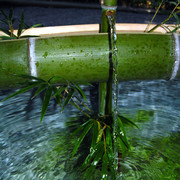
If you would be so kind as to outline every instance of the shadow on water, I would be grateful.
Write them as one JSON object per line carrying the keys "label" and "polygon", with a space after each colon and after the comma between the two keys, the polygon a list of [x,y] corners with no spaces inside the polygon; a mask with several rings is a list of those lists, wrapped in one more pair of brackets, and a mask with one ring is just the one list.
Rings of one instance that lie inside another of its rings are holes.
{"label": "shadow on water", "polygon": [[[80,171],[80,165],[87,152],[89,141],[91,139],[86,138],[78,152],[82,152],[73,158],[71,156],[74,144],[77,140],[77,136],[70,136],[72,131],[82,123],[84,119],[76,109],[68,105],[64,112],[60,114],[60,108],[51,101],[46,115],[42,123],[40,123],[40,114],[42,102],[40,96],[31,101],[31,91],[22,95],[4,102],[0,102],[0,155],[1,159],[0,164],[0,179],[5,180],[13,179],[28,180],[46,179],[51,180],[68,180],[83,179],[83,172]],[[124,115],[135,121],[140,129],[127,128],[127,135],[132,145],[131,151],[122,165],[124,179],[168,179],[176,180],[179,175],[179,154],[180,146],[179,142],[180,108],[180,85],[179,81],[173,81],[169,82],[163,81],[134,81],[130,82],[123,82],[119,83],[119,89],[118,110]],[[88,100],[89,107],[93,106],[95,111],[97,106],[97,91],[90,89],[86,86],[83,86]],[[10,92],[0,91],[0,100],[4,99]],[[98,168],[94,176],[98,178]]]}

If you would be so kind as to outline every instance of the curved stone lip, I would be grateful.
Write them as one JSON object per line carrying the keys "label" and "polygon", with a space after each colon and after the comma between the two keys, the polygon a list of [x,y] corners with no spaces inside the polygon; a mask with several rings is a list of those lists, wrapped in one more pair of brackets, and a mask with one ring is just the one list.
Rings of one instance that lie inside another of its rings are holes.
{"label": "curved stone lip", "polygon": [[[99,33],[100,25],[98,24],[86,24],[82,25],[76,25],[58,26],[41,27],[33,28],[29,29],[25,31],[24,32],[22,35],[26,35],[45,36],[56,36],[61,35],[84,34],[94,34]],[[140,33],[144,33],[145,30],[147,26],[147,24],[126,23],[116,23],[116,32],[119,33],[125,33],[123,32],[130,33],[135,33],[133,32]],[[153,32],[156,33],[166,33],[166,32],[163,28],[159,27]],[[0,31],[0,36],[4,36],[5,35],[4,33]],[[151,24],[153,25],[150,25],[150,29],[155,26],[155,24]],[[17,30],[15,30],[15,35],[17,32]]]}

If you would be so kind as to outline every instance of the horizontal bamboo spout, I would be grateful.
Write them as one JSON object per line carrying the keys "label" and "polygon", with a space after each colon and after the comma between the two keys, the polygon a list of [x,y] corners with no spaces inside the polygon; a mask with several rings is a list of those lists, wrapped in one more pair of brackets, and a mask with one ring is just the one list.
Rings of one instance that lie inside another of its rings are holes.
{"label": "horizontal bamboo spout", "polygon": [[[109,43],[107,34],[92,34],[88,35],[79,35],[38,38],[23,39],[19,40],[0,41],[0,88],[10,88],[15,87],[23,80],[11,75],[15,74],[27,74],[39,77],[47,80],[54,76],[59,76],[67,80],[83,83],[84,82],[103,82],[107,81],[109,74]],[[179,63],[179,35],[159,34],[129,34],[125,33],[117,35],[118,58],[119,72],[119,81],[140,80],[165,79],[180,78]],[[60,79],[57,83],[63,83]]]}

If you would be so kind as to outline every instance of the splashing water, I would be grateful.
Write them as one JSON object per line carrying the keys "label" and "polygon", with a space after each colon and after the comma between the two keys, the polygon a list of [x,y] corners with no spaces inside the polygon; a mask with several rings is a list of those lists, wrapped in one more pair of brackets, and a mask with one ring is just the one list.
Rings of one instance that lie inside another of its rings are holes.
{"label": "splashing water", "polygon": [[118,66],[117,51],[116,40],[117,42],[116,30],[115,26],[116,22],[115,19],[115,15],[114,11],[110,10],[106,13],[109,25],[110,39],[110,51],[112,59],[112,83],[114,84],[113,91],[113,98],[114,102],[113,107],[114,108],[113,113],[114,120],[113,131],[114,149],[114,159],[115,175],[116,179],[120,179],[121,178],[121,174],[119,178],[117,172],[119,171],[118,164],[119,164],[118,151],[117,134],[117,116],[118,112],[117,108],[118,94]]}

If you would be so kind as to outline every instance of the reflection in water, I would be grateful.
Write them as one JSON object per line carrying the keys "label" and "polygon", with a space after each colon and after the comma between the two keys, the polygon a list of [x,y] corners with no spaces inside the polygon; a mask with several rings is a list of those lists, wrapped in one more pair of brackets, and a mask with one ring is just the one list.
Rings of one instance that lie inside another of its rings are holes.
{"label": "reflection in water", "polygon": [[[60,108],[51,101],[46,116],[40,125],[40,114],[42,102],[40,98],[35,99],[29,103],[30,93],[26,93],[16,98],[10,99],[4,102],[0,102],[0,179],[4,180],[15,179],[26,180],[49,179],[47,180],[64,179],[69,180],[82,179],[82,174],[78,171],[79,167],[77,163],[79,157],[71,158],[71,154],[76,137],[70,136],[70,130],[67,126],[70,122],[69,117],[76,119],[80,114],[76,109],[71,106],[65,109],[64,113],[60,113]],[[175,180],[179,172],[177,164],[179,163],[179,150],[180,146],[179,142],[180,108],[180,81],[146,81],[140,82],[134,81],[119,83],[119,94],[118,107],[119,111],[128,117],[134,119],[137,123],[140,129],[128,128],[128,135],[133,145],[132,151],[127,158],[123,166],[124,174],[124,179],[140,178],[151,179],[163,179],[163,174]],[[0,100],[4,99],[10,92],[0,91]],[[84,86],[88,100],[90,106],[90,93],[88,88]],[[73,169],[73,164],[77,165]],[[96,102],[92,102],[94,105]]]}

